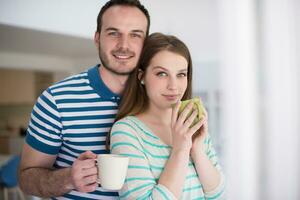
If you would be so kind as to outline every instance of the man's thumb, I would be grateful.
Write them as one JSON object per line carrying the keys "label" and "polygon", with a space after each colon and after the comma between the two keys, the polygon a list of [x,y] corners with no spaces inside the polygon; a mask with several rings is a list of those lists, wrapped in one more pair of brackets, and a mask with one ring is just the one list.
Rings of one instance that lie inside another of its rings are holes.
{"label": "man's thumb", "polygon": [[90,151],[87,151],[85,152],[81,154],[80,154],[78,159],[81,160],[90,159],[94,159],[98,156],[97,155]]}

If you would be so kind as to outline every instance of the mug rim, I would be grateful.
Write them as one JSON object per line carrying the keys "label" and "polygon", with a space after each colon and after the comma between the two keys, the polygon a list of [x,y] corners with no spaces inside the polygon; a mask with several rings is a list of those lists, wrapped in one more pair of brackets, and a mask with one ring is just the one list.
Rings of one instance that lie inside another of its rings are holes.
{"label": "mug rim", "polygon": [[119,158],[130,158],[128,156],[117,154],[109,154],[105,153],[107,154],[98,154],[97,157],[104,157]]}

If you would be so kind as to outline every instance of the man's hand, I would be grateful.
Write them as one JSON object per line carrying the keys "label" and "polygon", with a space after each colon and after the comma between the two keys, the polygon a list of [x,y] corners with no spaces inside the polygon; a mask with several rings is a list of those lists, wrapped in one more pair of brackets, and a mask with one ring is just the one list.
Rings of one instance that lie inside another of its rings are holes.
{"label": "man's hand", "polygon": [[87,151],[83,153],[79,155],[79,156],[74,162],[72,166],[71,171],[72,185],[70,189],[75,189],[79,191],[80,192],[91,192],[95,191],[96,187],[98,186],[97,179],[98,175],[96,163],[95,159],[97,158],[97,155],[91,152],[91,151]]}
{"label": "man's hand", "polygon": [[97,178],[97,169],[94,159],[98,156],[90,151],[88,151],[83,153],[76,159],[71,167],[56,169],[52,168],[56,158],[56,155],[51,155],[40,152],[31,147],[25,142],[22,153],[22,157],[20,165],[19,176],[19,184],[23,191],[27,194],[46,198],[57,197],[67,193],[74,189],[75,189],[81,192],[90,192],[95,190],[97,186],[96,180]]}

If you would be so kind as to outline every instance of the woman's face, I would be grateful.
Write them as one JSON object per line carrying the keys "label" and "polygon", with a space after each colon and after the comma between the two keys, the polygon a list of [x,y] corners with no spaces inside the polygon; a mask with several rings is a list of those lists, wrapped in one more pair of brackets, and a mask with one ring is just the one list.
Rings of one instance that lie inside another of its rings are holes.
{"label": "woman's face", "polygon": [[146,91],[149,98],[150,108],[154,106],[160,109],[169,108],[175,103],[180,100],[183,96],[186,90],[188,81],[187,77],[188,73],[188,63],[186,59],[182,56],[178,54],[165,50],[157,53],[151,60],[150,64],[147,68],[143,79],[145,83]]}

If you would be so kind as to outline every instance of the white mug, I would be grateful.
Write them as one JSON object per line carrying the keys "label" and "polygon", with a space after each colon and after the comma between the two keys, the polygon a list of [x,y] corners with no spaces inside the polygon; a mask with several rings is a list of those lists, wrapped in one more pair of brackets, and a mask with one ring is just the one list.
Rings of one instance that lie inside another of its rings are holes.
{"label": "white mug", "polygon": [[97,155],[98,176],[98,181],[96,182],[100,183],[102,188],[109,190],[120,190],[122,187],[124,183],[127,171],[129,161],[129,157],[124,156],[115,154],[101,154]]}

